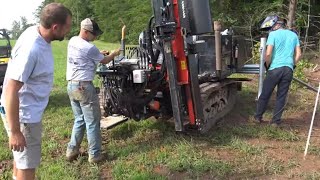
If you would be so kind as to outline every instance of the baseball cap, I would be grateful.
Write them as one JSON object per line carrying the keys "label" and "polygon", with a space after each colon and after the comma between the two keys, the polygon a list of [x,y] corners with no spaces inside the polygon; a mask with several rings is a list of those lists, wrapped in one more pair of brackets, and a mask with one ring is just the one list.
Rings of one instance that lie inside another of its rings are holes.
{"label": "baseball cap", "polygon": [[96,22],[93,20],[89,18],[84,19],[81,23],[81,28],[91,32],[93,35],[98,36],[102,34],[103,33]]}

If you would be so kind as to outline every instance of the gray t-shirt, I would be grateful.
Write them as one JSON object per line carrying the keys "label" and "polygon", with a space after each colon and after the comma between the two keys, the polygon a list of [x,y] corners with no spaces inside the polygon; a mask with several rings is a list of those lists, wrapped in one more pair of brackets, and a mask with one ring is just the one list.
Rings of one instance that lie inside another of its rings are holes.
{"label": "gray t-shirt", "polygon": [[96,67],[99,62],[104,59],[104,58],[103,54],[101,54],[98,48],[94,45],[78,36],[76,36],[71,38],[68,45],[67,66],[66,78],[67,80],[88,81],[92,81],[94,78]]}
{"label": "gray t-shirt", "polygon": [[[17,41],[12,51],[12,58],[9,60],[4,82],[3,87],[5,89],[7,84],[7,80],[10,79],[16,80],[25,83],[19,91],[19,118],[21,123],[37,123],[41,121],[44,110],[48,104],[50,92],[53,85],[54,64],[51,45],[45,41],[39,33],[37,26],[32,26],[23,32]],[[1,104],[5,105],[5,96],[4,92],[1,97]]]}

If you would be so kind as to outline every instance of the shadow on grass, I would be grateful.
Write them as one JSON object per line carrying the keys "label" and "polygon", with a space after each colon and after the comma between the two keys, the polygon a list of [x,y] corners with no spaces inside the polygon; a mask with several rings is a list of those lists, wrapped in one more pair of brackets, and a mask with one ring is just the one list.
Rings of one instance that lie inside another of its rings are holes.
{"label": "shadow on grass", "polygon": [[66,91],[65,92],[60,90],[61,91],[52,91],[52,92],[49,98],[49,102],[47,108],[58,108],[69,107],[69,105],[71,109],[69,97]]}

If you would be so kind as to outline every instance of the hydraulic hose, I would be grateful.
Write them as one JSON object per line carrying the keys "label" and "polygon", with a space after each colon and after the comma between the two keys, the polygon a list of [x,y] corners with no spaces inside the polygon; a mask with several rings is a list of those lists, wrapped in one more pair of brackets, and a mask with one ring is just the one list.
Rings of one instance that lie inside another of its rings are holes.
{"label": "hydraulic hose", "polygon": [[153,18],[154,20],[154,16],[152,16],[149,20],[147,31],[147,49],[150,54],[152,66],[155,67],[156,65],[157,60],[155,56],[153,51],[152,38],[153,37],[152,32],[152,27],[151,29]]}

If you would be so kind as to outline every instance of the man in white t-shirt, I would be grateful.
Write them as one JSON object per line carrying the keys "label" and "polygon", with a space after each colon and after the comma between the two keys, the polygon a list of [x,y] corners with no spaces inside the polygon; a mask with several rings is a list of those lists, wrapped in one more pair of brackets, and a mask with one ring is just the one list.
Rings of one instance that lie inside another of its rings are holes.
{"label": "man in white t-shirt", "polygon": [[48,103],[49,95],[53,85],[53,80],[54,64],[51,46],[51,41],[58,40],[63,40],[65,35],[70,31],[71,25],[71,11],[61,4],[57,3],[51,3],[44,7],[41,12],[40,19],[40,25],[30,27],[23,32],[17,41],[12,51],[11,58],[8,63],[8,67],[6,72],[1,99],[1,105],[0,109],[2,119],[6,128],[9,138],[9,147],[12,151],[14,156],[13,179],[26,179],[28,180],[35,179],[35,169],[39,166],[41,157],[41,143],[42,125],[41,121],[43,113]]}
{"label": "man in white t-shirt", "polygon": [[87,137],[89,149],[88,151],[89,157],[88,161],[91,163],[97,163],[105,159],[101,152],[101,138],[100,127],[101,113],[98,95],[92,82],[94,78],[97,64],[101,63],[105,64],[110,62],[116,56],[120,54],[120,50],[119,49],[108,55],[105,54],[106,51],[100,51],[95,45],[90,42],[95,40],[97,36],[101,35],[102,33],[97,23],[93,19],[86,18],[81,23],[81,29],[79,35],[71,38],[68,45],[67,68],[66,78],[68,82],[68,86],[67,89],[75,119],[72,132],[71,139],[68,145],[66,154],[67,160],[71,161],[77,158],[85,130],[87,130]]}

